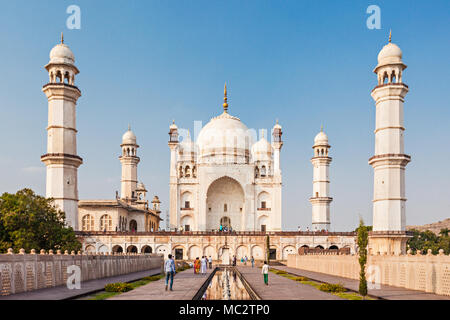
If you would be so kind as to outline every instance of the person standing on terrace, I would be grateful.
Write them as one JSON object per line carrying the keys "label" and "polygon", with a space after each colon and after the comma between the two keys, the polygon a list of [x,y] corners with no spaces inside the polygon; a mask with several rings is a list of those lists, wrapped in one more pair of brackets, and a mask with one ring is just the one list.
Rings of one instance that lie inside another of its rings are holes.
{"label": "person standing on terrace", "polygon": [[165,287],[165,289],[167,292],[169,279],[170,279],[170,291],[173,291],[173,279],[176,272],[176,269],[174,261],[171,254],[168,255],[168,260],[166,260],[164,268],[164,270],[166,274]]}

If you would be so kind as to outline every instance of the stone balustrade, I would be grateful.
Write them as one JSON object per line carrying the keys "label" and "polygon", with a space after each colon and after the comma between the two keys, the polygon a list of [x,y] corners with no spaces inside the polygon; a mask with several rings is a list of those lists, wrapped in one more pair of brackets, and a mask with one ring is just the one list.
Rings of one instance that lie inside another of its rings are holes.
{"label": "stone balustrade", "polygon": [[[425,256],[419,250],[416,255],[412,255],[410,249],[407,255],[369,255],[366,267],[367,279],[376,279],[378,273],[379,279],[379,283],[409,289],[450,296],[450,255],[444,255],[442,248],[437,255],[432,255],[430,249]],[[357,255],[346,255],[314,254],[312,255],[289,255],[287,265],[290,267],[354,279],[359,279],[360,268]],[[373,266],[370,269],[372,275],[368,274],[369,266]]]}
{"label": "stone balustrade", "polygon": [[34,249],[27,255],[24,249],[20,249],[19,254],[14,254],[12,249],[8,249],[8,254],[0,254],[0,295],[7,295],[40,289],[59,286],[66,285],[68,277],[73,273],[67,273],[67,268],[74,265],[79,267],[81,272],[81,283],[85,281],[110,277],[158,268],[163,268],[163,256],[155,254],[136,254],[132,253],[124,254],[88,254],[74,251],[70,252],[66,251],[62,254],[61,250],[57,250],[55,254],[52,249],[47,252],[43,249],[38,253]]}

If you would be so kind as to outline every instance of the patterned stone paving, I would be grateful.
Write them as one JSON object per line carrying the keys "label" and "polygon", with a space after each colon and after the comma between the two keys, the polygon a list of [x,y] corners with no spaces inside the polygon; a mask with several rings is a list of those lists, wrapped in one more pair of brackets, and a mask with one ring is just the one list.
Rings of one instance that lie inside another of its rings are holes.
{"label": "patterned stone paving", "polygon": [[107,300],[192,300],[194,296],[200,289],[202,285],[207,279],[209,275],[214,269],[208,269],[206,275],[194,274],[194,269],[191,268],[176,274],[174,278],[173,291],[165,291],[165,278],[160,280],[151,282],[146,285],[137,288],[131,291],[110,298]]}
{"label": "patterned stone paving", "polygon": [[253,267],[255,268],[239,266],[238,269],[256,293],[260,296],[262,300],[343,300],[343,299],[332,294],[320,291],[312,286],[300,283],[273,273],[269,272],[269,284],[267,287],[263,281],[263,276],[261,273],[261,268]]}

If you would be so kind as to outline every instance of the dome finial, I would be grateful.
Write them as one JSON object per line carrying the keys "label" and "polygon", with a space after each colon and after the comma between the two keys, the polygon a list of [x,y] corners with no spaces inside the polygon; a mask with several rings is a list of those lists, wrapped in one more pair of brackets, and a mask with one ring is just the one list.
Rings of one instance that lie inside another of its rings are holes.
{"label": "dome finial", "polygon": [[323,132],[323,124],[321,124],[321,132]]}
{"label": "dome finial", "polygon": [[225,81],[224,92],[224,103],[223,105],[224,111],[226,114],[228,109],[227,96],[227,88],[226,83]]}
{"label": "dome finial", "polygon": [[389,39],[389,43],[391,43],[392,34],[392,30],[390,29]]}
{"label": "dome finial", "polygon": [[64,44],[64,36],[62,31],[61,34],[61,44]]}
{"label": "dome finial", "polygon": [[131,126],[132,125],[128,124],[128,131],[131,131]]}

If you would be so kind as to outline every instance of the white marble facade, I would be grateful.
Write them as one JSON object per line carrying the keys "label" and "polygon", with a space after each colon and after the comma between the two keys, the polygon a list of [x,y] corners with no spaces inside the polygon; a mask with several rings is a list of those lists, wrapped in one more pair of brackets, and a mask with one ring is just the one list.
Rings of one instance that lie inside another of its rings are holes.
{"label": "white marble facade", "polygon": [[171,150],[170,187],[170,227],[174,228],[193,231],[206,231],[217,230],[221,224],[237,231],[281,231],[281,191],[282,179],[280,167],[280,151],[282,146],[281,127],[278,123],[274,126],[272,143],[268,142],[264,135],[255,143],[255,130],[249,130],[240,119],[229,114],[225,86],[224,110],[222,114],[214,118],[202,128],[195,142],[188,133],[180,142],[178,128],[174,122],[170,127],[170,137],[169,146]]}

